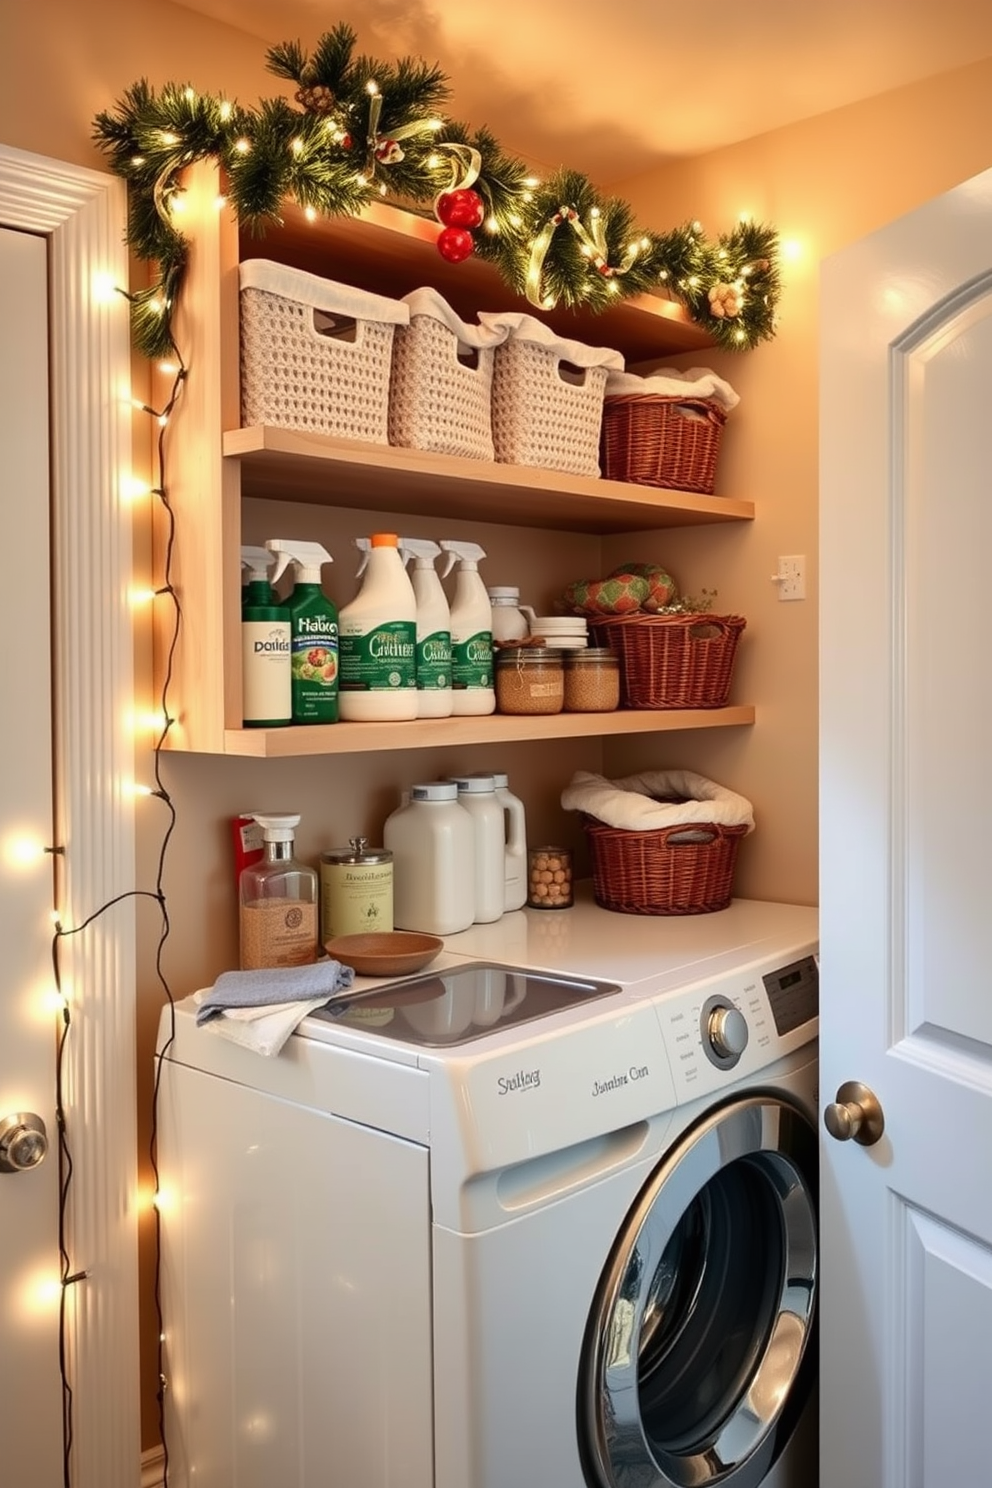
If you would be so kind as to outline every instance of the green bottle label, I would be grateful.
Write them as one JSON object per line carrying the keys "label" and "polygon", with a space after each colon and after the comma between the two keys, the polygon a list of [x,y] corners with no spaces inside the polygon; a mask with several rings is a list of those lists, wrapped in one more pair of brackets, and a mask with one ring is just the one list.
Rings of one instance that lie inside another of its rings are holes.
{"label": "green bottle label", "polygon": [[340,687],[342,691],[356,692],[395,691],[416,688],[416,665],[415,622],[398,620],[380,624],[370,631],[359,634],[342,634],[340,641]]}
{"label": "green bottle label", "polygon": [[294,619],[291,651],[292,705],[293,722],[315,723],[336,722],[338,714],[337,700],[339,667],[338,644],[338,627],[335,620],[326,614],[298,615]]}
{"label": "green bottle label", "polygon": [[483,631],[469,637],[463,642],[454,642],[452,646],[452,684],[455,690],[489,688],[493,687],[493,660],[491,631]]}
{"label": "green bottle label", "polygon": [[418,690],[428,690],[449,689],[452,684],[452,649],[450,632],[438,631],[424,638],[416,643],[416,685]]}

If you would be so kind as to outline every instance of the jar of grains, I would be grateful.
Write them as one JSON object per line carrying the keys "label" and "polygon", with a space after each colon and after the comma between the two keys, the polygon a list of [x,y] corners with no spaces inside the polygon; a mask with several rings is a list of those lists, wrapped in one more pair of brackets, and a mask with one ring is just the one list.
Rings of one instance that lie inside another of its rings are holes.
{"label": "jar of grains", "polygon": [[610,648],[586,647],[566,652],[564,659],[564,711],[612,711],[618,707],[620,694],[619,658]]}
{"label": "jar of grains", "polygon": [[527,905],[532,908],[549,910],[570,908],[573,903],[573,874],[571,850],[565,847],[551,845],[528,850],[528,886]]}
{"label": "jar of grains", "polygon": [[562,652],[551,647],[502,647],[496,654],[495,680],[498,711],[509,714],[553,714],[562,711],[564,695]]}

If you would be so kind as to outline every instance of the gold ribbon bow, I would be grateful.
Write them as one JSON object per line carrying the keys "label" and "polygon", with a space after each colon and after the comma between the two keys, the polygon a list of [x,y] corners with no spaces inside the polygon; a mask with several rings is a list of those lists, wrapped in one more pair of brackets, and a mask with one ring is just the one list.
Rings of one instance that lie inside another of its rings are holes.
{"label": "gold ribbon bow", "polygon": [[630,244],[619,266],[609,265],[604,223],[598,207],[591,208],[589,229],[584,225],[574,207],[561,205],[533,240],[526,278],[526,296],[529,302],[540,308],[547,309],[554,308],[554,296],[542,294],[541,283],[545,258],[557,228],[567,222],[577,237],[584,252],[599,273],[606,279],[627,273],[638,255],[638,244]]}

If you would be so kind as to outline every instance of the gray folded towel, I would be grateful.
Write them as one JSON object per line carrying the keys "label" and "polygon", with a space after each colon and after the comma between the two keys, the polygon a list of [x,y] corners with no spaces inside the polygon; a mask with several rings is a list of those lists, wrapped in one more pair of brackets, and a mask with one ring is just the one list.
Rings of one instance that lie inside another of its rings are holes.
{"label": "gray folded towel", "polygon": [[310,965],[245,971],[222,972],[200,1004],[195,1018],[198,1025],[229,1008],[272,1006],[333,995],[352,986],[355,976],[354,969],[334,960],[326,959]]}

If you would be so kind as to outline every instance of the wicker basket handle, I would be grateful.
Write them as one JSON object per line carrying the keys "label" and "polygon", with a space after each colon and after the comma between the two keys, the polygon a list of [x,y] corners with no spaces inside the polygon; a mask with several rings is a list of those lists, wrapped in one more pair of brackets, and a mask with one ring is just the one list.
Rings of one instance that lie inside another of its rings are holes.
{"label": "wicker basket handle", "polygon": [[711,401],[690,399],[676,399],[675,406],[682,412],[699,416],[700,421],[706,421],[722,428],[726,422],[726,413]]}

